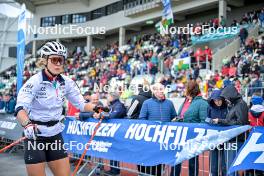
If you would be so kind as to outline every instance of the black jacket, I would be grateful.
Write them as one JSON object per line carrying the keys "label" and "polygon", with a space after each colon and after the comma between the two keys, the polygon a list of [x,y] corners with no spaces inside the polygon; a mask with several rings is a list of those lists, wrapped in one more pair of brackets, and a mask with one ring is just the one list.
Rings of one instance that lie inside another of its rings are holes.
{"label": "black jacket", "polygon": [[139,117],[140,111],[145,100],[146,100],[152,97],[152,94],[150,90],[149,91],[145,91],[141,90],[139,94],[132,99],[131,105],[128,110],[127,115],[128,118],[134,119],[138,119]]}
{"label": "black jacket", "polygon": [[124,118],[126,115],[126,109],[123,103],[119,101],[121,100],[118,99],[116,100],[115,100],[111,102],[109,107],[110,109],[109,116],[105,117],[108,118],[113,119],[117,119]]}
{"label": "black jacket", "polygon": [[247,125],[248,123],[248,107],[246,103],[233,85],[228,85],[230,86],[225,87],[222,92],[220,96],[224,98],[225,99],[227,99],[232,102],[231,106],[228,107],[228,111],[227,115],[225,119],[219,119],[219,124],[226,125]]}

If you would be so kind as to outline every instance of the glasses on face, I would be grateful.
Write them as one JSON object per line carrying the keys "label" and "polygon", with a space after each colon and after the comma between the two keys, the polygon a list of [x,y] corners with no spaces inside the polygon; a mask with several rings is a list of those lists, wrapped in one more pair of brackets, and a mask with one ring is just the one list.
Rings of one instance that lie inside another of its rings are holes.
{"label": "glasses on face", "polygon": [[50,57],[49,59],[52,61],[50,62],[56,65],[58,65],[59,62],[61,66],[62,65],[64,64],[64,58],[62,57]]}

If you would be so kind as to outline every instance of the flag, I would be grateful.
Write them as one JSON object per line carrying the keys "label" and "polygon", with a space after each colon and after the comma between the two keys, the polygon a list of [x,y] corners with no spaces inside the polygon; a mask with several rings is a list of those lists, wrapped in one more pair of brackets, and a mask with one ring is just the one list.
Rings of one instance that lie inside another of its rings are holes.
{"label": "flag", "polygon": [[163,6],[164,8],[163,9],[162,20],[155,25],[156,28],[158,32],[162,34],[167,33],[168,27],[172,24],[174,23],[173,16],[173,12],[172,12],[170,0],[162,0]]}
{"label": "flag", "polygon": [[21,10],[21,12],[18,19],[18,24],[17,41],[17,93],[18,93],[23,84],[23,74],[24,68],[25,50],[26,26],[26,11],[25,4],[23,4]]}
{"label": "flag", "polygon": [[190,67],[190,57],[185,57],[187,58],[179,58],[178,60],[178,58],[174,60],[173,65],[174,70],[178,71],[185,70],[189,69]]}

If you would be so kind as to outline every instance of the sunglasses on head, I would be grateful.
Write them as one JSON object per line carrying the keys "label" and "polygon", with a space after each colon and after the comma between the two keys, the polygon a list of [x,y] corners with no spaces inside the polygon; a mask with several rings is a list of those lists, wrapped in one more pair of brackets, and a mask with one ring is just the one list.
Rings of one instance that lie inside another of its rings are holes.
{"label": "sunglasses on head", "polygon": [[50,57],[49,59],[52,61],[50,62],[56,65],[59,63],[61,64],[59,65],[63,65],[64,63],[64,58],[62,57]]}

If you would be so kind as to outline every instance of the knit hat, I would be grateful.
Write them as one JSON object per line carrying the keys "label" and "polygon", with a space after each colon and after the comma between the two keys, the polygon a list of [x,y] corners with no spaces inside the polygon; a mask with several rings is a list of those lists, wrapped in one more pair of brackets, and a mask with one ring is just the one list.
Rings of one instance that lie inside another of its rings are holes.
{"label": "knit hat", "polygon": [[254,95],[251,99],[252,104],[255,105],[262,105],[263,103],[263,98],[260,96],[258,96]]}

